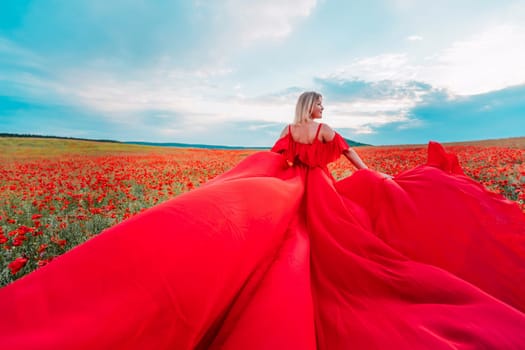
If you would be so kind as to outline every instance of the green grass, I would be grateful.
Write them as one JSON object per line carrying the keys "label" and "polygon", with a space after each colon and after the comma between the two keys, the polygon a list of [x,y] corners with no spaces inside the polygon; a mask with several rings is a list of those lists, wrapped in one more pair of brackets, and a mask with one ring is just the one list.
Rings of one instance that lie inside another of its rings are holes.
{"label": "green grass", "polygon": [[2,137],[0,140],[0,159],[19,159],[28,158],[33,159],[54,157],[58,157],[66,155],[70,156],[83,155],[104,155],[134,153],[148,153],[162,151],[163,147],[136,145],[121,143],[90,141],[43,138],[10,137]]}

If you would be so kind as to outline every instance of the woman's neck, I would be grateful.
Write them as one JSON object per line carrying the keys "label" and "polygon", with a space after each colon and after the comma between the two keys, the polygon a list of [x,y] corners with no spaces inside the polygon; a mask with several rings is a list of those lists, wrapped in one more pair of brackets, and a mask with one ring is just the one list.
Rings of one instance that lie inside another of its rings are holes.
{"label": "woman's neck", "polygon": [[309,118],[310,119],[300,121],[300,122],[295,125],[304,125],[314,123],[314,120]]}

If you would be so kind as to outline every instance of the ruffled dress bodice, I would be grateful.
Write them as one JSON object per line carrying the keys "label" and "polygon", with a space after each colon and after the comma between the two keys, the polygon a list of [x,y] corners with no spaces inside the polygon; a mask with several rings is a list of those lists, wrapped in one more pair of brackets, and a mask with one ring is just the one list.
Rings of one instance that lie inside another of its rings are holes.
{"label": "ruffled dress bodice", "polygon": [[335,137],[330,141],[324,142],[318,139],[318,135],[322,124],[320,124],[315,137],[313,143],[309,144],[297,142],[293,139],[290,126],[288,128],[288,133],[277,141],[272,148],[271,151],[283,154],[285,157],[289,165],[297,165],[301,164],[311,168],[317,167],[326,168],[327,164],[336,160],[340,157],[343,151],[349,149],[347,142],[337,133],[335,133]]}

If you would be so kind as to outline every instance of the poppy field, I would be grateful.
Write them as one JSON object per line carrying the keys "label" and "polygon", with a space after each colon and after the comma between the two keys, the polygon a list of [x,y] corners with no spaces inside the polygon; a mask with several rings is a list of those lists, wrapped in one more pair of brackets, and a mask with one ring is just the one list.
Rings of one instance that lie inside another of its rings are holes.
{"label": "poppy field", "polygon": [[[141,146],[104,142],[27,138],[0,138],[0,287],[50,262],[56,257],[109,227],[163,201],[193,189],[229,169],[256,150],[219,150]],[[447,151],[455,153],[467,175],[494,191],[517,203],[525,212],[525,137],[500,141],[445,145]],[[356,149],[370,168],[394,175],[426,161],[426,144],[417,146],[361,147]],[[343,157],[329,167],[336,178],[348,177],[355,169]]]}

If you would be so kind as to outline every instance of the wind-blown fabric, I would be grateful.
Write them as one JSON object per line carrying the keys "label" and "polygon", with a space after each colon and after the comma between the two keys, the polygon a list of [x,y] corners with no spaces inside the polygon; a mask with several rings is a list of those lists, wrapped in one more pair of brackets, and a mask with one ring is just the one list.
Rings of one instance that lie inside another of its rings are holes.
{"label": "wind-blown fabric", "polygon": [[455,156],[446,153],[439,143],[429,143],[429,162],[388,179],[371,170],[360,170],[344,180],[335,181],[325,167],[349,147],[337,133],[333,141],[299,145],[288,133],[270,151],[258,152],[241,161],[236,167],[194,190],[152,208],[109,229],[44,266],[0,290],[0,349],[11,349],[347,349],[525,349],[525,216],[516,204],[490,192],[463,174]]}

